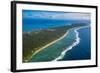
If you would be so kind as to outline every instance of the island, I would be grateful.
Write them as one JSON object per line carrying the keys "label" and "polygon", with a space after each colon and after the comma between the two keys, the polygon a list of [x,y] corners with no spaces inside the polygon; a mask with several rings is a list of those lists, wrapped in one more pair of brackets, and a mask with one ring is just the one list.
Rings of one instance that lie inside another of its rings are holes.
{"label": "island", "polygon": [[42,29],[34,30],[26,32],[23,32],[22,37],[23,35],[23,52],[22,50],[23,54],[23,59],[21,60],[25,63],[26,63],[31,59],[33,55],[38,54],[38,52],[42,52],[41,51],[44,47],[44,46],[47,47],[45,46],[49,46],[50,43],[56,40],[58,40],[65,35],[68,31],[69,30],[73,28],[82,27],[83,26],[87,26],[87,24],[83,23],[74,23],[74,24],[57,27],[54,27],[46,29]]}

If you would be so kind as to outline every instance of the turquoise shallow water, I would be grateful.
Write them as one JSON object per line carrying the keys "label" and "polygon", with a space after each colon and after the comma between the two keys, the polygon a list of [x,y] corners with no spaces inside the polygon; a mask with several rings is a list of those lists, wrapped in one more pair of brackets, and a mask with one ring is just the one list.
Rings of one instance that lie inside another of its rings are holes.
{"label": "turquoise shallow water", "polygon": [[58,55],[59,57],[62,51],[63,51],[75,41],[76,37],[75,35],[77,34],[74,32],[74,29],[71,29],[67,35],[66,37],[65,37],[61,40],[60,40],[57,42],[51,45],[44,49],[40,52],[33,56],[29,62],[40,62],[51,61],[58,57]]}

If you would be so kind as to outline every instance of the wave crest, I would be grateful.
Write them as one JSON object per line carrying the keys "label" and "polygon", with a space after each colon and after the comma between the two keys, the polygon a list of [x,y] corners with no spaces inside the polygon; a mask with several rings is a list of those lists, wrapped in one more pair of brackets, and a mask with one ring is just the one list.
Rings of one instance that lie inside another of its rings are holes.
{"label": "wave crest", "polygon": [[74,43],[71,44],[73,45],[71,45],[62,52],[60,56],[53,60],[54,61],[56,61],[62,59],[66,53],[66,52],[70,50],[75,46],[80,43],[79,32],[77,30],[81,29],[79,28],[75,29],[74,31],[76,34],[76,38]]}

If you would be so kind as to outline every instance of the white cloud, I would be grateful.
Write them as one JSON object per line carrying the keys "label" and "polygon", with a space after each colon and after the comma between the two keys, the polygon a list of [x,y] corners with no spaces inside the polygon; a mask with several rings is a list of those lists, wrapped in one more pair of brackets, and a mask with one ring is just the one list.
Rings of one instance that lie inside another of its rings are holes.
{"label": "white cloud", "polygon": [[40,11],[34,12],[35,11],[31,12],[27,12],[23,13],[23,17],[28,18],[39,18],[52,19],[61,19],[68,20],[66,19],[75,20],[88,20],[92,17],[89,16],[92,16],[88,13],[78,13],[74,12],[76,13],[72,12],[65,12],[67,13],[63,12],[49,12],[43,11],[45,12],[38,12]]}

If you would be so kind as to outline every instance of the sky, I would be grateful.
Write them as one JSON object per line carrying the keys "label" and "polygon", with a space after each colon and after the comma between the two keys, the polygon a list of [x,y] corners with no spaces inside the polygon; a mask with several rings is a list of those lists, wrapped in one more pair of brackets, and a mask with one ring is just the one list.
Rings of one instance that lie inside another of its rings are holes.
{"label": "sky", "polygon": [[50,11],[46,11],[32,10],[23,10],[23,18],[36,19],[56,19],[61,20],[59,19],[64,20],[90,20],[91,16],[91,14],[89,13],[84,13],[80,12],[82,13],[76,12],[58,12]]}

